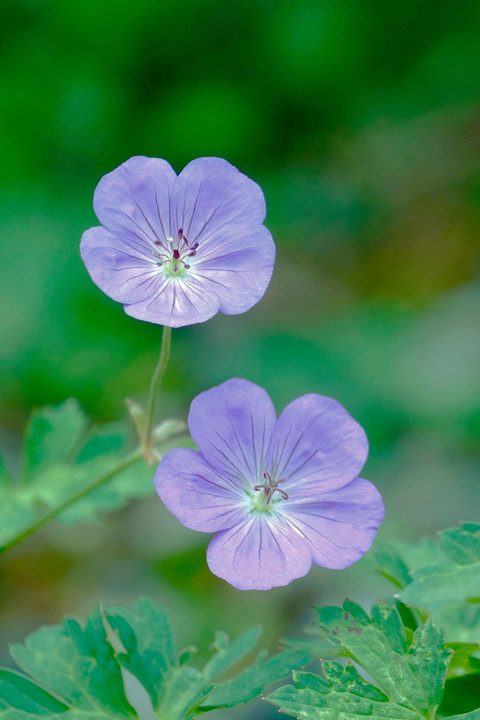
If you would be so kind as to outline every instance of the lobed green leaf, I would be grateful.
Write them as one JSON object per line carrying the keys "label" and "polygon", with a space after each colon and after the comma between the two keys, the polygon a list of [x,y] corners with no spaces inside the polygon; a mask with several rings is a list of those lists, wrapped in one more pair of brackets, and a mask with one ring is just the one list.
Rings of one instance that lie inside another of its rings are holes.
{"label": "lobed green leaf", "polygon": [[342,608],[332,607],[316,609],[318,621],[317,625],[323,635],[332,642],[341,644],[347,654],[358,663],[380,686],[392,701],[423,714],[440,703],[449,662],[452,651],[444,649],[444,633],[430,620],[414,632],[412,643],[408,645],[404,627],[396,606],[379,603],[372,608],[371,619],[361,607],[347,600]]}
{"label": "lobed green leaf", "polygon": [[231,643],[225,633],[217,633],[212,656],[202,669],[192,666],[184,657],[181,662],[176,660],[172,629],[164,610],[148,599],[140,599],[133,610],[117,607],[95,611],[83,624],[69,617],[60,625],[42,628],[28,637],[24,645],[14,645],[11,650],[13,657],[28,677],[0,668],[0,720],[24,720],[28,718],[58,718],[59,713],[69,720],[84,720],[140,717],[144,720],[186,720],[213,709],[241,704],[261,694],[266,684],[280,679],[310,660],[310,653],[288,650],[269,657],[265,652],[260,653],[252,665],[239,670],[233,677],[224,679],[225,673],[245,659],[258,643],[259,628],[249,629]]}
{"label": "lobed green leaf", "polygon": [[[23,450],[21,476],[12,483],[0,466],[0,504],[2,508],[2,523],[0,529],[0,550],[19,537],[34,523],[99,480],[99,485],[56,515],[60,521],[69,524],[85,521],[97,522],[102,513],[120,509],[131,499],[153,493],[153,468],[146,465],[141,458],[117,472],[130,456],[132,439],[128,427],[121,425],[95,430],[89,428],[88,420],[76,401],[71,399],[57,407],[48,407],[34,412],[27,425]],[[155,437],[161,448],[172,446],[172,435],[183,429],[184,423],[168,419],[155,430]]]}

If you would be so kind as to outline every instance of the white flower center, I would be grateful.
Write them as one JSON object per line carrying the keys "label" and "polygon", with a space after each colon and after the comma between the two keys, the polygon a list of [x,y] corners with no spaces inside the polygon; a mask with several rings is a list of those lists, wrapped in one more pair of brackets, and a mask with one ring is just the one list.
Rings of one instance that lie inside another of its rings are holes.
{"label": "white flower center", "polygon": [[[268,472],[264,472],[263,476],[266,481],[264,484],[256,485],[253,489],[255,494],[251,496],[251,509],[259,513],[271,513],[275,505],[281,500],[287,500],[289,496],[285,491],[277,486],[281,483],[284,482],[286,478],[282,478],[274,481]],[[274,495],[279,492],[280,497]]]}
{"label": "white flower center", "polygon": [[168,237],[163,240],[155,241],[155,249],[153,254],[156,260],[156,263],[168,277],[177,278],[186,275],[191,266],[187,259],[195,256],[198,246],[198,241],[190,246],[188,239],[184,233],[182,228],[179,228],[177,238],[175,242],[172,237]]}

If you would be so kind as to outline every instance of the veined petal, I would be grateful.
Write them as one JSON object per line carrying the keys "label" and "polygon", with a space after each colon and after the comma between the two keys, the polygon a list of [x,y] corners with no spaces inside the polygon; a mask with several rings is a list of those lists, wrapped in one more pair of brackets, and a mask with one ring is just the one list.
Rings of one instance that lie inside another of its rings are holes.
{"label": "veined petal", "polygon": [[120,237],[126,236],[140,246],[145,244],[153,249],[155,241],[171,236],[172,232],[171,214],[170,199],[173,185],[176,179],[176,174],[168,163],[162,159],[137,156],[131,158],[101,179],[95,191],[94,200],[95,212],[101,223],[109,230]]}
{"label": "veined petal", "polygon": [[275,257],[275,247],[270,233],[265,226],[260,225],[251,230],[231,233],[223,230],[215,235],[210,245],[202,246],[198,261],[195,265],[195,274],[199,276],[203,285],[216,293],[220,301],[220,310],[227,314],[237,314],[247,310],[261,299],[271,279]]}
{"label": "veined petal", "polygon": [[370,481],[355,477],[349,484],[325,494],[320,502],[289,501],[282,513],[286,520],[303,535],[310,545],[313,562],[324,567],[338,569],[347,567],[356,561],[370,548],[378,528],[384,518],[384,508],[382,498]]}
{"label": "veined petal", "polygon": [[171,166],[162,159],[137,156],[130,159],[101,179],[95,191],[94,209],[104,228],[92,228],[82,238],[82,255],[94,282],[112,298],[123,303],[127,314],[145,321],[177,327],[206,321],[220,311],[230,315],[245,312],[262,298],[272,274],[275,250],[271,235],[261,223],[265,216],[265,201],[260,187],[226,161],[218,158],[201,158],[191,162],[177,178]]}
{"label": "veined petal", "polygon": [[158,268],[153,260],[126,240],[118,238],[101,226],[96,226],[83,233],[80,248],[81,255],[89,273],[96,285],[113,299],[120,302],[139,302],[150,297],[157,287]]}
{"label": "veined petal", "polygon": [[288,405],[278,419],[272,438],[268,454],[268,466],[272,474],[277,478],[287,478],[282,487],[293,499],[299,494],[309,496],[315,493],[319,494],[345,485],[358,475],[366,460],[368,452],[368,443],[364,431],[338,402],[330,398],[314,394],[309,394],[299,398]]}
{"label": "veined petal", "polygon": [[174,186],[172,202],[172,217],[176,228],[182,228],[191,243],[198,242],[203,243],[214,233],[226,227],[234,231],[236,227],[244,227],[249,225],[262,223],[266,213],[264,196],[259,186],[240,172],[232,165],[225,160],[213,157],[204,157],[192,161],[181,172]]}
{"label": "veined petal", "polygon": [[172,327],[177,327],[205,321],[214,315],[219,311],[220,301],[217,294],[207,288],[194,276],[184,277],[180,279],[166,277],[159,272],[157,288],[149,297],[137,303],[126,304],[124,308],[126,313],[135,318]]}
{"label": "veined petal", "polygon": [[219,532],[211,541],[207,551],[207,561],[211,571],[240,590],[264,590],[287,584],[294,579],[303,576],[309,571],[311,564],[311,554],[309,544],[296,529],[288,526],[282,519],[268,518],[262,515],[253,515],[242,523],[230,529]]}
{"label": "veined petal", "polygon": [[219,476],[203,459],[200,453],[194,450],[182,448],[174,448],[167,453],[155,472],[154,483],[158,494],[166,506],[185,526],[197,531],[212,532],[229,528],[242,522],[247,514],[243,504],[244,492],[238,485]]}
{"label": "veined petal", "polygon": [[192,402],[188,420],[191,435],[208,463],[220,474],[229,479],[237,479],[247,485],[254,486],[262,481],[261,474],[264,469],[264,461],[276,417],[273,405],[266,391],[251,382],[240,379],[232,379],[197,396]]}

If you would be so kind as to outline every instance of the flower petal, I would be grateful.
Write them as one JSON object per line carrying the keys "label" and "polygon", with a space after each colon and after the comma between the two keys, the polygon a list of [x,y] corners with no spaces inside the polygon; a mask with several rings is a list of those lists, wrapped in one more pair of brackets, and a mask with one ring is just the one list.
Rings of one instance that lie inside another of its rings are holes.
{"label": "flower petal", "polygon": [[378,491],[369,481],[360,478],[356,478],[347,485],[325,494],[320,502],[310,503],[289,501],[284,510],[284,516],[310,543],[313,562],[324,567],[339,569],[347,567],[356,561],[370,548],[378,528],[384,518],[384,508],[382,499]]}
{"label": "flower petal", "polygon": [[220,302],[215,292],[206,287],[195,277],[169,278],[159,273],[156,287],[151,296],[137,303],[129,304],[124,307],[126,313],[135,318],[172,327],[179,327],[205,321],[217,313],[219,309]]}
{"label": "flower petal", "polygon": [[94,197],[94,210],[102,225],[119,237],[128,237],[132,242],[154,248],[154,241],[171,236],[173,228],[171,228],[170,200],[173,185],[176,179],[176,174],[168,163],[162,159],[137,156],[131,158],[101,179],[96,189]]}
{"label": "flower petal", "polygon": [[118,238],[104,228],[98,226],[90,229],[83,233],[80,248],[81,255],[90,275],[97,286],[114,300],[121,302],[138,302],[149,298],[157,289],[159,275],[157,266],[140,250],[126,240]]}
{"label": "flower petal", "polygon": [[249,231],[232,232],[226,228],[215,235],[215,243],[202,247],[198,261],[194,267],[195,274],[199,276],[204,287],[212,289],[220,299],[220,311],[230,315],[246,311],[261,299],[271,279],[275,258],[275,246],[270,233],[265,226],[261,225]]}
{"label": "flower petal", "polygon": [[207,461],[218,473],[229,479],[235,479],[241,482],[247,487],[263,482],[261,474],[264,469],[264,460],[276,417],[273,405],[266,391],[251,382],[240,379],[232,379],[197,396],[192,402],[188,420],[190,433]]}
{"label": "flower petal", "polygon": [[338,402],[330,398],[314,394],[310,394],[301,397],[289,404],[282,413],[277,422],[270,445],[267,464],[273,476],[279,479],[285,477],[286,481],[282,488],[293,497],[317,495],[345,485],[358,475],[366,460],[368,452],[368,443],[364,431]]}
{"label": "flower petal", "polygon": [[311,552],[308,544],[298,532],[279,519],[256,515],[249,518],[236,527],[222,531],[213,538],[207,550],[207,561],[211,571],[240,590],[267,590],[273,587],[284,586],[294,579],[305,575],[311,567]]}
{"label": "flower petal", "polygon": [[182,448],[174,448],[167,453],[155,472],[154,483],[158,494],[166,506],[186,527],[203,532],[213,532],[234,526],[243,521],[247,511],[241,506],[245,494],[238,485],[221,477],[205,463],[200,453],[194,450]]}
{"label": "flower petal", "polygon": [[213,157],[204,157],[191,161],[179,175],[174,187],[172,202],[172,216],[175,227],[183,229],[191,244],[195,242],[204,243],[216,232],[228,225],[229,231],[234,231],[235,227],[241,228],[249,225],[262,223],[266,213],[264,196],[259,186],[240,172],[232,165],[225,160]]}

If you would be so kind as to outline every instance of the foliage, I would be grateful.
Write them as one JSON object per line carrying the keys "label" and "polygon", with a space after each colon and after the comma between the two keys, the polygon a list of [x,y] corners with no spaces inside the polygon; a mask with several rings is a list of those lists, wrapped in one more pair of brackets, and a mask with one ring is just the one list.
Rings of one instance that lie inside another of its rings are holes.
{"label": "foliage", "polygon": [[[302,672],[294,672],[294,686],[284,686],[266,698],[287,714],[307,720],[319,718],[326,720],[341,717],[345,720],[366,715],[374,719],[387,718],[402,720],[432,718],[441,701],[448,667],[452,651],[444,647],[444,631],[430,619],[413,633],[403,625],[399,612],[393,604],[379,603],[372,608],[371,618],[359,605],[347,600],[342,607],[317,608],[318,627],[322,636],[334,644],[340,644],[345,654],[357,663],[377,685],[364,680],[354,665],[348,663],[345,668],[337,662],[325,661],[321,664],[323,676]],[[480,716],[479,709],[463,717],[471,720]]]}
{"label": "foliage", "polygon": [[[66,507],[58,514],[58,519],[67,524],[83,521],[97,521],[101,513],[119,509],[131,499],[153,492],[153,469],[147,466],[139,455],[131,452],[131,443],[127,429],[119,425],[97,429],[92,427],[76,401],[71,398],[58,407],[47,407],[33,412],[25,431],[19,477],[11,479],[0,461],[0,504],[2,508],[2,522],[0,530],[0,549],[15,541],[26,529],[54,511]],[[166,421],[157,430],[157,441],[165,443],[170,435],[183,429],[183,424],[176,421]],[[77,497],[74,504],[69,505],[69,500]]]}
{"label": "foliage", "polygon": [[122,607],[100,608],[87,618],[83,625],[73,618],[67,618],[62,625],[44,627],[28,637],[24,645],[14,645],[11,649],[12,656],[29,678],[7,669],[0,670],[0,718],[11,720],[39,717],[48,718],[63,714],[70,720],[84,720],[91,718],[139,717],[145,720],[184,720],[214,709],[242,704],[259,695],[266,685],[288,674],[293,667],[303,666],[310,658],[309,652],[286,650],[268,658],[262,651],[253,663],[226,680],[222,679],[226,672],[244,660],[257,644],[260,628],[251,628],[231,642],[225,633],[217,633],[212,648],[214,652],[201,670],[189,663],[192,648],[176,657],[172,630],[164,610],[149,600],[140,598],[133,611]]}
{"label": "foliage", "polygon": [[478,642],[480,635],[480,525],[473,523],[465,523],[460,527],[452,528],[439,532],[436,542],[430,539],[423,539],[417,544],[393,543],[374,555],[374,561],[377,571],[390,578],[400,590],[398,597],[402,602],[431,615],[440,624],[446,628],[448,640],[454,642]]}

